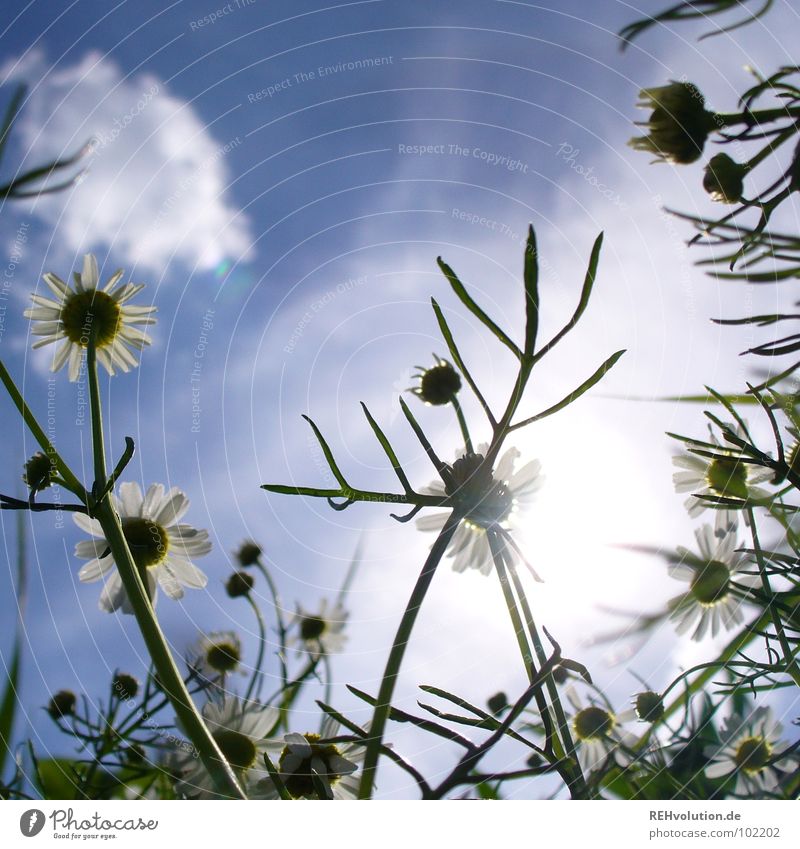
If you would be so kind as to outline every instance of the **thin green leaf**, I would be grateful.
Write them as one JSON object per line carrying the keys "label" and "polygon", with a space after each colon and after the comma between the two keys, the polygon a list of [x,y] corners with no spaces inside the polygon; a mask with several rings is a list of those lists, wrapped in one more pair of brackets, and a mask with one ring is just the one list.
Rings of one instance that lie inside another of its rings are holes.
{"label": "thin green leaf", "polygon": [[394,470],[404,489],[407,494],[413,494],[413,489],[390,443],[380,427],[370,413],[365,403],[361,402],[362,409],[376,437],[391,463]]}
{"label": "thin green leaf", "polygon": [[539,276],[537,244],[534,229],[530,224],[526,246],[524,262],[524,282],[526,301],[526,325],[524,354],[528,357],[533,356],[538,330],[540,300],[539,302],[538,280]]}
{"label": "thin green leaf", "polygon": [[610,356],[592,375],[571,393],[556,404],[537,414],[510,427],[509,432],[528,425],[555,413],[567,407],[584,394],[602,379],[609,369],[610,370],[625,352],[624,348]]}
{"label": "thin green leaf", "polygon": [[287,789],[277,769],[271,760],[267,752],[262,752],[265,766],[268,773],[278,794],[282,800],[293,800],[292,796]]}
{"label": "thin green leaf", "polygon": [[415,433],[417,437],[440,476],[447,482],[449,474],[448,467],[438,457],[419,424],[402,397],[398,400],[405,416]]}
{"label": "thin green leaf", "polygon": [[593,246],[578,305],[572,317],[562,329],[541,349],[534,354],[533,361],[537,362],[576,326],[586,309],[588,305],[596,278],[597,269],[603,242],[604,233],[600,232]]}
{"label": "thin green leaf", "polygon": [[455,293],[467,308],[471,312],[519,359],[523,357],[519,348],[510,338],[483,310],[471,297],[455,273],[439,256],[437,262],[440,268],[445,275]]}
{"label": "thin green leaf", "polygon": [[319,429],[310,417],[303,415],[302,418],[307,421],[313,430],[322,450],[328,464],[337,481],[344,490],[349,490],[350,488],[343,474],[339,469],[336,463],[331,450],[321,433]]}

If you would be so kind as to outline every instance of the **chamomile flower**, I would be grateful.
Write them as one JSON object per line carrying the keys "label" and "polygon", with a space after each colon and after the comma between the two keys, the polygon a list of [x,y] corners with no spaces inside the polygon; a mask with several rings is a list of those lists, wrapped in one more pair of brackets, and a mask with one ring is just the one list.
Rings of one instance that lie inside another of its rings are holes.
{"label": "chamomile flower", "polygon": [[732,716],[727,719],[720,733],[721,745],[707,747],[705,754],[712,761],[705,769],[706,777],[714,779],[735,775],[734,793],[751,795],[755,793],[763,795],[775,791],[785,772],[797,768],[797,759],[793,754],[778,763],[771,763],[788,749],[790,745],[780,740],[782,726],[773,717],[771,709],[760,706],[746,717]]}
{"label": "chamomile flower", "polygon": [[[268,741],[267,746],[272,760],[286,789],[294,799],[356,799],[358,793],[359,779],[354,775],[365,754],[365,745],[359,742],[337,743],[326,742],[340,735],[340,725],[334,720],[327,718],[319,734],[309,733],[304,734],[290,733],[279,739]],[[268,798],[279,798],[271,778],[267,778],[262,784],[262,792]]]}
{"label": "chamomile flower", "polygon": [[747,589],[756,583],[755,577],[741,574],[749,565],[747,556],[737,553],[737,527],[733,513],[718,510],[715,526],[705,525],[695,532],[699,554],[695,554],[682,547],[677,548],[676,561],[670,565],[669,572],[672,577],[689,583],[688,591],[668,601],[671,619],[677,623],[677,633],[682,634],[693,628],[692,639],[701,640],[710,631],[712,638],[718,634],[721,626],[727,630],[742,622],[741,604]]}
{"label": "chamomile flower", "polygon": [[[280,718],[280,712],[277,708],[253,702],[244,702],[231,695],[207,702],[202,709],[202,716],[214,740],[250,798],[265,798],[259,784],[269,775],[264,764],[263,755],[270,745],[267,735],[273,730]],[[179,792],[190,797],[209,799],[217,796],[212,778],[201,761],[194,752],[184,751],[172,757],[171,769],[178,778],[176,786]]]}
{"label": "chamomile flower", "polygon": [[317,612],[307,611],[298,605],[297,611],[293,618],[293,623],[296,627],[296,631],[289,644],[301,645],[301,649],[313,656],[328,654],[341,651],[347,639],[344,633],[348,613],[338,601],[330,607],[327,599],[323,599]]}
{"label": "chamomile flower", "polygon": [[82,273],[74,273],[75,289],[71,288],[56,275],[48,272],[42,277],[57,300],[32,294],[33,307],[25,311],[24,316],[32,320],[31,334],[43,337],[33,344],[33,349],[57,342],[61,343],[54,354],[51,369],[54,373],[68,363],[69,381],[78,380],[84,351],[94,335],[98,362],[112,375],[118,370],[126,372],[139,364],[133,351],[142,350],[151,341],[139,327],[155,323],[155,307],[133,306],[127,303],[143,288],[143,284],[128,283],[115,288],[123,274],[122,270],[117,271],[101,290],[97,261],[93,254],[84,256]]}
{"label": "chamomile flower", "polygon": [[[166,492],[162,484],[152,484],[144,495],[137,483],[128,482],[120,485],[118,497],[112,495],[115,507],[120,517],[123,533],[143,582],[154,601],[158,584],[170,598],[179,599],[184,595],[184,587],[203,589],[207,582],[206,576],[192,562],[193,558],[207,554],[212,548],[207,532],[179,522],[189,508],[189,498],[175,486]],[[78,572],[81,582],[105,581],[98,606],[109,613],[121,609],[125,614],[133,611],[100,523],[81,513],[74,513],[75,525],[95,538],[77,543],[74,555],[89,562]]]}
{"label": "chamomile flower", "polygon": [[[537,459],[514,471],[519,452],[514,448],[508,449],[500,459],[494,471],[490,471],[484,460],[488,445],[479,445],[478,453],[461,455],[449,468],[452,483],[447,486],[438,481],[433,482],[422,492],[448,498],[453,507],[464,513],[464,518],[455,531],[448,549],[449,556],[453,557],[453,569],[459,573],[474,567],[486,576],[492,572],[493,560],[488,535],[493,534],[509,556],[516,559],[518,554],[508,532],[513,526],[519,510],[527,508],[542,483],[541,466]],[[430,515],[417,520],[417,528],[424,531],[440,531],[449,517],[449,512]]]}
{"label": "chamomile flower", "polygon": [[584,772],[588,772],[599,769],[612,757],[621,765],[628,764],[629,758],[619,747],[633,745],[636,739],[622,727],[622,719],[608,708],[591,702],[584,706],[574,690],[570,689],[567,693],[567,698],[573,708],[570,725],[577,751],[578,757]]}
{"label": "chamomile flower", "polygon": [[221,631],[202,635],[191,652],[191,667],[203,678],[209,681],[218,681],[226,675],[238,670],[241,662],[242,654],[241,642],[237,634],[231,631]]}
{"label": "chamomile flower", "polygon": [[[743,460],[727,448],[720,447],[719,456],[712,458],[702,457],[692,453],[685,452],[673,457],[673,464],[683,471],[674,472],[673,481],[677,492],[691,492],[692,496],[684,503],[691,517],[695,517],[711,506],[709,502],[696,496],[708,495],[741,500],[769,498],[769,493],[756,485],[770,479],[773,475],[772,471]],[[713,443],[720,444],[712,437]]]}

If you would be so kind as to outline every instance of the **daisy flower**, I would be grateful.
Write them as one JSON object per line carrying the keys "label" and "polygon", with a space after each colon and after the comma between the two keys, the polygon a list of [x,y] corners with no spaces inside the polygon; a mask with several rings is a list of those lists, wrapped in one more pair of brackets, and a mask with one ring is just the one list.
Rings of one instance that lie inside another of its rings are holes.
{"label": "daisy flower", "polygon": [[[270,743],[266,738],[280,720],[280,712],[277,708],[253,702],[244,702],[234,696],[227,696],[219,700],[206,702],[202,710],[202,716],[213,738],[250,798],[265,798],[258,785],[269,775],[264,764],[263,755]],[[212,778],[194,751],[184,750],[172,757],[171,769],[178,778],[176,787],[179,792],[190,797],[208,799],[218,797]]]}
{"label": "daisy flower", "polygon": [[[769,498],[769,492],[755,485],[773,478],[773,471],[743,460],[739,457],[734,455],[713,458],[702,457],[690,452],[685,452],[673,457],[673,464],[682,470],[674,473],[673,480],[677,492],[691,492],[692,496],[684,503],[691,517],[697,516],[705,509],[714,509],[710,502],[696,496],[708,495],[743,500]],[[720,456],[731,449],[720,447]],[[716,439],[712,436],[713,443],[719,445]]]}
{"label": "daisy flower", "polygon": [[237,634],[231,631],[221,631],[202,635],[190,653],[190,662],[191,668],[208,681],[216,681],[222,678],[227,674],[238,670],[241,662],[242,654],[241,642]]}
{"label": "daisy flower", "polygon": [[785,770],[792,770],[797,766],[795,755],[790,755],[780,765],[769,762],[780,757],[790,746],[780,739],[782,727],[773,717],[771,709],[760,706],[746,717],[736,716],[729,717],[720,733],[720,745],[707,747],[705,753],[712,761],[705,769],[706,777],[713,779],[735,776],[734,793],[739,794],[769,794],[777,789]]}
{"label": "daisy flower", "polygon": [[[151,484],[144,497],[138,483],[127,482],[119,486],[119,497],[111,496],[121,520],[123,533],[151,600],[155,599],[158,584],[170,598],[179,599],[184,595],[184,587],[201,588],[206,586],[207,578],[192,562],[192,558],[207,554],[212,548],[207,532],[179,522],[188,509],[189,501],[185,494],[175,487],[166,492],[162,484]],[[74,513],[73,517],[76,525],[95,539],[77,543],[74,555],[89,562],[78,572],[81,582],[105,581],[99,604],[101,609],[110,612],[120,609],[127,614],[133,611],[100,523],[81,513]]]}
{"label": "daisy flower", "polygon": [[629,759],[625,754],[618,751],[621,745],[632,746],[636,739],[621,726],[622,719],[609,709],[593,703],[583,705],[574,690],[569,690],[567,697],[574,710],[571,719],[570,724],[576,746],[579,761],[585,773],[600,769],[612,755],[622,765],[628,764]]}
{"label": "daisy flower", "polygon": [[[527,507],[542,483],[541,466],[537,459],[514,471],[519,452],[512,447],[504,453],[493,472],[483,462],[488,445],[478,446],[478,453],[461,455],[449,468],[453,484],[446,486],[437,480],[421,491],[427,494],[448,497],[453,506],[464,512],[465,517],[455,531],[448,549],[449,556],[453,557],[453,570],[461,572],[474,567],[486,576],[492,572],[493,562],[489,541],[489,533],[502,541],[507,553],[516,560],[518,554],[508,532],[513,526],[519,510]],[[451,514],[446,511],[417,519],[417,528],[424,531],[440,531]]]}
{"label": "daisy flower", "polygon": [[692,639],[700,640],[710,631],[713,638],[719,633],[721,624],[727,631],[742,621],[741,607],[743,592],[757,582],[755,576],[740,574],[749,564],[747,556],[737,553],[737,526],[732,513],[718,510],[715,526],[705,525],[695,532],[700,555],[692,553],[680,546],[676,552],[678,561],[670,565],[669,572],[672,577],[689,583],[689,590],[669,601],[670,618],[677,623],[677,631],[680,635],[693,627]]}
{"label": "daisy flower", "polygon": [[[334,744],[327,741],[338,736],[340,729],[339,723],[329,717],[325,721],[320,734],[309,733],[305,734],[289,733],[282,738],[267,742],[268,751],[289,794],[296,799],[320,799],[318,788],[322,790],[327,799],[357,799],[359,780],[354,774],[365,755],[365,744],[360,742],[338,743]],[[261,790],[267,798],[279,798],[271,778],[267,778],[262,784]]]}
{"label": "daisy flower", "polygon": [[341,651],[347,639],[343,632],[345,627],[348,614],[339,602],[330,607],[327,599],[322,599],[318,612],[314,613],[305,610],[299,606],[292,620],[297,626],[297,634],[290,640],[290,644],[300,644],[302,650],[307,651],[310,655],[315,656]]}
{"label": "daisy flower", "polygon": [[34,349],[56,342],[62,342],[54,354],[51,369],[55,373],[68,362],[69,381],[73,382],[78,379],[85,349],[94,333],[97,361],[113,376],[116,369],[126,372],[139,364],[131,350],[141,350],[151,342],[144,332],[137,327],[155,323],[155,306],[133,306],[128,303],[144,286],[130,283],[114,288],[124,273],[119,269],[100,290],[97,261],[94,255],[88,254],[84,256],[82,273],[74,273],[75,289],[71,288],[56,275],[48,272],[42,277],[57,300],[32,294],[33,306],[24,312],[25,316],[33,321],[31,334],[43,337],[32,345]]}

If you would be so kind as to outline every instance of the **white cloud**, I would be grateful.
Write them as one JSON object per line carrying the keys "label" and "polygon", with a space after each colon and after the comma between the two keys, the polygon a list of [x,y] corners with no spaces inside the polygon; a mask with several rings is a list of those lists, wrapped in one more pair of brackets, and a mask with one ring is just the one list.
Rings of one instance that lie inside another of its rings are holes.
{"label": "white cloud", "polygon": [[42,52],[33,52],[18,60],[9,61],[0,71],[2,82],[24,82],[31,87],[14,136],[27,169],[52,158],[72,153],[91,138],[97,139],[86,176],[74,190],[41,198],[31,203],[32,212],[53,229],[53,243],[76,254],[105,247],[120,264],[161,271],[175,259],[192,268],[210,269],[224,259],[246,257],[252,243],[249,220],[225,197],[232,171],[224,160],[241,143],[241,139],[219,135],[215,127],[208,127],[190,104],[176,97],[149,72],[126,76],[117,63],[92,51],[75,65],[49,65]]}

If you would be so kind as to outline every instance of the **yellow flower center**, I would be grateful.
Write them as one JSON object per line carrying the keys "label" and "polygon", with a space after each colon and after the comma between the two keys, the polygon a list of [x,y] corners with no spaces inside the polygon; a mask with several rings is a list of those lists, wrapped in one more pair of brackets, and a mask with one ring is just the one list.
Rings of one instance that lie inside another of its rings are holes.
{"label": "yellow flower center", "polygon": [[756,773],[760,771],[765,767],[771,756],[772,752],[771,747],[765,738],[761,737],[748,737],[741,742],[738,747],[734,759],[737,767],[748,773]]}
{"label": "yellow flower center", "polygon": [[706,472],[706,480],[710,488],[719,496],[743,499],[748,498],[747,481],[747,465],[735,458],[718,458],[711,461]]}
{"label": "yellow flower center", "polygon": [[238,732],[226,729],[215,731],[212,735],[228,763],[235,769],[244,770],[253,766],[256,762],[257,752],[256,746],[250,738]]}
{"label": "yellow flower center", "polygon": [[84,348],[88,347],[90,339],[94,335],[96,347],[101,348],[110,344],[116,336],[121,322],[121,309],[115,300],[106,293],[95,289],[73,294],[67,298],[61,310],[60,319],[65,333],[69,341]]}
{"label": "yellow flower center", "polygon": [[162,563],[166,559],[169,547],[169,540],[165,529],[158,524],[148,519],[135,517],[122,519],[122,529],[135,563],[141,573]]}
{"label": "yellow flower center", "polygon": [[327,624],[325,620],[316,616],[307,616],[302,618],[300,625],[301,638],[305,641],[319,640],[327,629]]}
{"label": "yellow flower center", "polygon": [[711,561],[697,572],[690,585],[691,591],[695,598],[703,605],[712,606],[726,598],[730,588],[730,568],[725,564],[718,561]]}
{"label": "yellow flower center", "polygon": [[239,646],[231,642],[218,642],[208,646],[205,659],[208,665],[213,669],[219,672],[225,673],[231,671],[237,667],[241,659]]}

